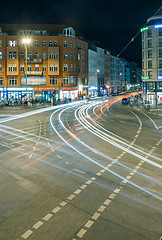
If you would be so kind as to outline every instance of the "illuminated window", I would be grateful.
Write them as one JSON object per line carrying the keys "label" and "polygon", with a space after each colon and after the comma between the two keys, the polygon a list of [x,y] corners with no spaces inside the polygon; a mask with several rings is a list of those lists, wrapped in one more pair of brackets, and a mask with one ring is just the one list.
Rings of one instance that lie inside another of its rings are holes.
{"label": "illuminated window", "polygon": [[53,59],[53,52],[49,52],[49,59]]}
{"label": "illuminated window", "polygon": [[46,66],[43,66],[43,72],[46,72]]}
{"label": "illuminated window", "polygon": [[63,84],[65,85],[69,84],[69,77],[67,76],[65,77],[63,77]]}
{"label": "illuminated window", "polygon": [[53,85],[57,85],[57,77],[52,77],[54,76],[50,77],[50,86],[52,84]]}
{"label": "illuminated window", "polygon": [[0,47],[2,47],[2,41],[0,39]]}
{"label": "illuminated window", "polygon": [[54,41],[54,47],[57,47],[57,41]]}
{"label": "illuminated window", "polygon": [[20,65],[20,72],[24,72],[24,65]]}
{"label": "illuminated window", "polygon": [[73,58],[73,53],[70,53],[70,60],[74,59]]}
{"label": "illuminated window", "polygon": [[68,53],[64,52],[64,59],[67,59],[67,54]]}
{"label": "illuminated window", "polygon": [[13,66],[13,72],[17,72],[17,65],[15,63]]}
{"label": "illuminated window", "polygon": [[27,59],[30,60],[31,60],[32,55],[31,52],[28,52],[27,56],[28,54]]}
{"label": "illuminated window", "polygon": [[39,71],[39,65],[35,65],[35,71]]}
{"label": "illuminated window", "polygon": [[0,72],[2,72],[2,64],[0,64]]}
{"label": "illuminated window", "polygon": [[78,54],[78,60],[80,60],[80,54]]}
{"label": "illuminated window", "polygon": [[52,47],[52,41],[49,41],[49,47]]}
{"label": "illuminated window", "polygon": [[67,48],[67,41],[64,41],[64,47]]}
{"label": "illuminated window", "polygon": [[70,42],[70,48],[73,48],[73,44],[74,43]]}
{"label": "illuminated window", "polygon": [[39,43],[37,39],[35,42],[35,47],[38,47],[39,45]]}
{"label": "illuminated window", "polygon": [[8,59],[12,59],[12,52],[8,52]]}
{"label": "illuminated window", "polygon": [[29,72],[32,71],[32,68],[29,64],[28,69]]}
{"label": "illuminated window", "polygon": [[50,64],[50,72],[53,72],[53,64]]}
{"label": "illuminated window", "polygon": [[36,52],[35,55],[35,59],[37,59],[38,61],[39,57],[39,52]]}
{"label": "illuminated window", "polygon": [[17,85],[17,77],[9,77],[9,85]]}
{"label": "illuminated window", "polygon": [[73,72],[73,64],[71,64],[70,69],[71,72]]}
{"label": "illuminated window", "polygon": [[13,59],[16,59],[17,57],[17,53],[15,52],[13,52]]}
{"label": "illuminated window", "polygon": [[64,64],[64,72],[67,72],[68,70],[68,65],[66,64]]}
{"label": "illuminated window", "polygon": [[46,52],[42,52],[42,59],[46,59]]}
{"label": "illuminated window", "polygon": [[54,72],[57,72],[58,70],[58,64],[54,64]]}
{"label": "illuminated window", "polygon": [[46,40],[42,41],[42,47],[46,47],[46,41],[44,41]]}
{"label": "illuminated window", "polygon": [[9,64],[8,69],[9,72],[12,72],[12,66],[13,65]]}
{"label": "illuminated window", "polygon": [[20,55],[20,59],[24,59],[24,52],[21,52]]}
{"label": "illuminated window", "polygon": [[56,51],[55,53],[54,51],[54,59],[57,59],[57,55],[58,56]]}

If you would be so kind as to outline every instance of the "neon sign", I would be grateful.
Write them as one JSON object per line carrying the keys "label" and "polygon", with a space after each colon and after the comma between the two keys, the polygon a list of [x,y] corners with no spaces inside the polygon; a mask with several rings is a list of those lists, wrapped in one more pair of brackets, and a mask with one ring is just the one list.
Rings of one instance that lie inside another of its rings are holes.
{"label": "neon sign", "polygon": [[150,78],[148,77],[141,77],[143,81],[144,80],[148,80]]}
{"label": "neon sign", "polygon": [[142,32],[145,31],[149,29],[148,27],[144,27],[143,29],[142,27],[140,31]]}
{"label": "neon sign", "polygon": [[162,28],[162,24],[158,25],[155,25],[155,28]]}

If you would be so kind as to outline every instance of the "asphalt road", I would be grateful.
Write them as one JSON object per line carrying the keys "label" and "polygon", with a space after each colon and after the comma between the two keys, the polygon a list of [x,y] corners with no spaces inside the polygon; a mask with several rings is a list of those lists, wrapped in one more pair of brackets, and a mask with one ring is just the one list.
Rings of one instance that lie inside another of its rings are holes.
{"label": "asphalt road", "polygon": [[22,239],[37,240],[76,240],[80,239],[91,240],[127,240],[159,240],[162,236],[162,145],[162,110],[153,109],[146,111],[121,104],[117,96],[112,99],[105,98],[87,102],[81,102],[34,110],[17,108],[0,108],[0,156],[1,162],[0,183],[0,240],[18,240]]}

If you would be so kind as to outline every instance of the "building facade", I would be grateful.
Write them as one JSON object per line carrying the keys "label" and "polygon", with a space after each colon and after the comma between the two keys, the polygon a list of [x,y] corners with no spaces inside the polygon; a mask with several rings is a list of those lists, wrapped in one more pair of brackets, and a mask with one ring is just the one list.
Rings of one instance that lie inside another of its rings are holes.
{"label": "building facade", "polygon": [[145,101],[150,104],[161,104],[162,102],[162,13],[159,12],[158,15],[156,15],[152,17],[147,20],[147,26],[141,29],[142,39],[142,71],[143,87],[143,91],[145,95]]}
{"label": "building facade", "polygon": [[[51,95],[56,99],[75,99],[86,94],[88,86],[88,43],[82,39],[80,35],[75,33],[73,28],[62,25],[44,24],[46,25],[25,25],[5,24],[0,26],[0,98],[7,100],[11,98],[22,100],[24,98],[36,98],[41,99],[44,101],[51,101]],[[24,37],[30,41],[28,44],[23,42]]]}

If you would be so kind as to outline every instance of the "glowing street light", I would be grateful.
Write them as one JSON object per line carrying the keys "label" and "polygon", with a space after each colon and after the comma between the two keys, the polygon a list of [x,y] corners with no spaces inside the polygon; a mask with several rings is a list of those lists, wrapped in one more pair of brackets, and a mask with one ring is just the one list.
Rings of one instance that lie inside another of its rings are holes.
{"label": "glowing street light", "polygon": [[25,47],[25,55],[26,69],[25,75],[26,77],[26,100],[27,98],[27,45],[32,41],[28,38],[24,38],[22,41]]}

